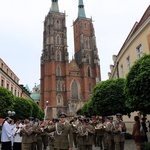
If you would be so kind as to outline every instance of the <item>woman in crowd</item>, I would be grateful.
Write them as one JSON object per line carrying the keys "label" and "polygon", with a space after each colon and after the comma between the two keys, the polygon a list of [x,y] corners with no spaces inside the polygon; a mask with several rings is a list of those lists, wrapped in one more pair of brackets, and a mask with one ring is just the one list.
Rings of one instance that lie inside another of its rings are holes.
{"label": "woman in crowd", "polygon": [[141,150],[141,139],[140,126],[140,120],[138,116],[135,116],[134,118],[135,122],[133,126],[133,130],[132,135],[133,135],[137,150]]}

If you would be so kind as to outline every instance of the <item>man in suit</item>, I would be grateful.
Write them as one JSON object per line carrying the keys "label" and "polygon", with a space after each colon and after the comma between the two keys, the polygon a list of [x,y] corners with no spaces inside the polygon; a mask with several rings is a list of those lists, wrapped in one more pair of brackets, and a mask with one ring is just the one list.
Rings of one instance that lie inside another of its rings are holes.
{"label": "man in suit", "polygon": [[115,146],[116,150],[124,150],[125,138],[124,134],[126,131],[126,126],[122,119],[122,114],[118,113],[117,115],[116,113],[116,119],[113,123],[114,127],[113,134],[114,132],[114,138]]}

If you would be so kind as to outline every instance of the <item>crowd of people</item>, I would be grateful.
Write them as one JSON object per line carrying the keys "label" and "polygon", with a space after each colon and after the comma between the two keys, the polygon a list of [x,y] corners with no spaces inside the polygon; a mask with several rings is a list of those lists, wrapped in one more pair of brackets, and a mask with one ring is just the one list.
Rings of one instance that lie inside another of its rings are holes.
{"label": "crowd of people", "polygon": [[[4,121],[2,125],[2,130],[1,141],[2,143],[1,150],[16,150],[46,150],[49,145],[49,150],[72,150],[74,146],[79,150],[92,150],[93,145],[96,147],[100,147],[100,150],[124,150],[125,140],[126,126],[122,119],[122,115],[120,113],[116,114],[116,117],[114,118],[111,116],[104,117],[96,116],[92,118],[82,117],[84,116],[79,116],[68,118],[65,113],[60,113],[59,118],[55,118],[48,120],[40,121],[39,119],[35,119],[31,117],[29,119],[21,120],[14,120],[8,117]],[[146,130],[145,132],[145,136],[141,138],[141,125],[143,130],[145,129],[144,119],[142,119],[142,123],[140,123],[138,116],[135,116],[135,123],[133,126],[133,136],[138,150],[140,150],[140,146],[141,142],[147,142],[148,140],[146,136]]]}

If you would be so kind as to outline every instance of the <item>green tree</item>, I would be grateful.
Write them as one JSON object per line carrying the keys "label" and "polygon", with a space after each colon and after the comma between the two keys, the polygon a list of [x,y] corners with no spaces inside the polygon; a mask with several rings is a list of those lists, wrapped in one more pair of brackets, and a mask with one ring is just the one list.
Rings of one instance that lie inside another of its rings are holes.
{"label": "green tree", "polygon": [[31,102],[32,108],[32,117],[42,119],[44,117],[44,113],[37,103],[35,101],[29,100],[30,104]]}
{"label": "green tree", "polygon": [[93,102],[92,103],[94,109],[97,115],[106,116],[111,115],[115,115],[117,113],[127,114],[130,113],[128,108],[126,107],[125,102],[126,100],[124,92],[124,87],[125,79],[118,78],[120,79],[111,79],[104,81],[101,82],[96,85],[93,92],[92,99]]}
{"label": "green tree", "polygon": [[10,110],[11,112],[13,109],[13,107],[14,97],[11,91],[8,90],[2,87],[0,87],[0,117],[4,118],[9,115],[6,113]]}
{"label": "green tree", "polygon": [[14,109],[16,113],[15,118],[20,119],[24,119],[28,118],[32,116],[32,113],[33,107],[29,100],[24,98],[19,97],[15,97],[14,104]]}
{"label": "green tree", "polygon": [[84,115],[88,117],[90,117],[96,114],[96,112],[93,106],[93,102],[91,98],[90,100],[86,102],[81,110],[82,115]]}
{"label": "green tree", "polygon": [[150,76],[150,55],[148,54],[144,54],[141,58],[137,60],[131,68],[130,71],[127,76],[125,86],[125,94],[127,95],[127,99],[126,103],[128,107],[129,107],[134,111],[140,111],[144,113],[145,114],[149,114],[150,112]]}

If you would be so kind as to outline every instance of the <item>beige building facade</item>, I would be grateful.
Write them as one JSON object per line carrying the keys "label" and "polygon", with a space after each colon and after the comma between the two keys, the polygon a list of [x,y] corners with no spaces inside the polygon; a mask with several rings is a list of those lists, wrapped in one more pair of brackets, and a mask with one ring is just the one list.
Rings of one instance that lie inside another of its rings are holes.
{"label": "beige building facade", "polygon": [[[140,21],[135,23],[129,34],[119,52],[117,55],[113,55],[113,63],[115,64],[110,65],[110,71],[108,74],[108,75],[110,79],[121,78],[126,78],[126,76],[128,73],[131,67],[137,59],[141,57],[144,53],[149,54],[150,54],[150,6],[149,6],[143,15]],[[135,112],[131,114],[131,118],[130,119],[126,116],[124,116],[124,120],[128,121],[130,120],[134,120],[134,116],[137,115],[139,115],[138,112]],[[146,116],[148,117],[148,120],[150,120],[150,116]]]}
{"label": "beige building facade", "polygon": [[21,97],[31,99],[30,96],[30,94],[23,85],[19,85],[19,79],[15,74],[4,61],[0,58],[0,86],[1,86],[7,89],[13,93],[13,95],[18,96],[16,97]]}
{"label": "beige building facade", "polygon": [[110,65],[110,71],[108,74],[109,78],[125,78],[127,73],[129,72],[130,68],[136,60],[144,54],[144,53],[149,54],[150,54],[150,6],[149,6],[142,17],[140,21],[135,23],[128,36],[120,50],[118,54],[119,55],[113,55],[113,60],[114,64],[112,65]]}

